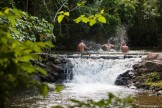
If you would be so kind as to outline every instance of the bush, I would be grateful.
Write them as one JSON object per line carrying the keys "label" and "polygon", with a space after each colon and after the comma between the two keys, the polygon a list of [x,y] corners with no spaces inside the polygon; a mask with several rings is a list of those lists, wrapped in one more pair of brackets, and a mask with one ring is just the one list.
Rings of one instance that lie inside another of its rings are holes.
{"label": "bush", "polygon": [[[0,104],[1,108],[3,108],[5,103],[8,99],[10,95],[11,91],[19,87],[28,87],[31,85],[36,84],[36,81],[31,77],[38,71],[45,75],[46,75],[46,72],[41,68],[35,65],[33,66],[30,61],[31,60],[36,60],[40,57],[35,53],[39,53],[42,52],[42,48],[50,47],[53,45],[49,42],[35,42],[28,40],[23,41],[21,42],[13,38],[16,34],[17,37],[22,37],[22,33],[27,33],[31,31],[20,31],[17,27],[19,26],[18,22],[22,17],[21,11],[14,9],[12,10],[8,8],[1,11],[0,12],[0,61]],[[42,88],[42,93],[46,94],[45,93],[44,91],[46,91],[47,87],[43,85]],[[22,29],[25,30],[25,29],[26,28]],[[37,32],[32,32],[35,33]],[[51,32],[46,32],[49,33]]]}

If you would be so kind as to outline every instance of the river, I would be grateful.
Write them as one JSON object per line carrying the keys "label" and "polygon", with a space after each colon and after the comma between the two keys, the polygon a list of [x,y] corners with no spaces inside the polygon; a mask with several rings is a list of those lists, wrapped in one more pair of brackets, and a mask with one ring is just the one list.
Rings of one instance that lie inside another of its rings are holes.
{"label": "river", "polygon": [[[128,70],[131,70],[133,65],[141,61],[144,56],[145,56],[143,52],[129,52],[129,55],[133,55],[131,57],[125,58],[124,54],[119,53],[99,54],[91,54],[91,57],[86,56],[85,58],[75,57],[79,55],[75,54],[68,56],[68,58],[72,63],[74,65],[73,72],[73,78],[74,79],[70,80],[70,76],[67,75],[67,79],[64,84],[65,88],[66,89],[62,90],[60,94],[56,93],[53,91],[49,91],[47,96],[44,98],[38,94],[36,93],[27,92],[23,94],[20,95],[20,94],[13,98],[12,102],[9,105],[9,107],[14,108],[52,108],[52,106],[58,105],[62,105],[66,108],[65,106],[72,103],[68,100],[71,99],[76,99],[82,101],[84,101],[90,99],[96,100],[96,101],[107,97],[107,94],[110,92],[118,96],[124,97],[130,95],[136,98],[136,102],[142,106],[144,108],[160,108],[161,99],[154,96],[151,98],[151,97],[148,92],[141,92],[140,90],[132,89],[122,86],[117,86],[114,84],[117,77]],[[145,100],[150,96],[150,100],[152,99],[152,101],[151,102]],[[150,103],[154,101],[153,100],[156,100],[156,103]],[[69,74],[67,70],[64,74]],[[113,57],[118,57],[117,59]],[[106,59],[104,58],[106,55]]]}

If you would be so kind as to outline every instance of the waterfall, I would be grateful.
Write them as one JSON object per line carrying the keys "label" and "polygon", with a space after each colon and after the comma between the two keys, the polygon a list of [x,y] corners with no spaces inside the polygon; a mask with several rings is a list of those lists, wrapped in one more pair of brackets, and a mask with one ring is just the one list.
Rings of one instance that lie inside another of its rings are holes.
{"label": "waterfall", "polygon": [[73,78],[71,82],[71,83],[80,84],[87,84],[98,83],[102,83],[112,85],[114,85],[116,78],[121,74],[127,71],[132,69],[132,65],[140,61],[142,59],[140,58],[119,59],[92,59],[74,58],[70,58],[74,66],[73,71]]}

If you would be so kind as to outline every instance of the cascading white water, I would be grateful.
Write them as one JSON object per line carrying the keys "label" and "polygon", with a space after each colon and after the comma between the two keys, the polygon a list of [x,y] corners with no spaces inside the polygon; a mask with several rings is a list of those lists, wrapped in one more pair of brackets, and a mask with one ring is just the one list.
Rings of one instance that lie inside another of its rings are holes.
{"label": "cascading white water", "polygon": [[121,74],[127,71],[132,69],[132,65],[140,61],[142,59],[138,58],[120,59],[90,59],[72,58],[70,59],[74,65],[73,74],[74,74],[73,79],[71,82],[77,84],[83,84],[100,83],[105,84],[114,85],[114,83],[117,77]]}

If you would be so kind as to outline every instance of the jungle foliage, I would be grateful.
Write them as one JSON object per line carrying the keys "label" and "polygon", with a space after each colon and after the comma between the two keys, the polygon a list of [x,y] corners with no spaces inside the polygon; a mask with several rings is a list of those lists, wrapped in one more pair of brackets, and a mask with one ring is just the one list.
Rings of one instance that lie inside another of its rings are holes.
{"label": "jungle foliage", "polygon": [[[41,53],[43,48],[47,48],[53,46],[50,41],[42,42],[41,41],[33,42],[33,39],[29,38],[28,35],[22,35],[22,33],[25,34],[25,32],[29,33],[28,28],[27,31],[24,26],[30,26],[30,22],[35,21],[30,19],[30,20],[26,21],[26,24],[19,28],[19,24],[21,25],[19,21],[23,22],[25,14],[26,16],[27,14],[23,12],[16,9],[15,9],[6,8],[1,11],[0,12],[0,63],[0,93],[1,91],[0,100],[0,106],[3,108],[5,103],[8,99],[12,90],[23,87],[31,87],[29,86],[35,84],[40,85],[33,79],[33,75],[38,72],[40,72],[44,75],[46,75],[46,71],[38,66],[34,65],[31,64],[31,60],[34,60],[41,59],[37,54],[37,53]],[[42,26],[38,25],[37,27],[35,24],[35,28],[38,27],[42,28],[42,29],[47,29],[45,33],[49,33],[48,30],[46,27]],[[41,87],[41,91],[45,94],[46,88],[46,86],[42,85]],[[39,32],[42,33],[43,30],[41,32],[38,28],[37,30],[39,30],[34,32],[37,33]],[[20,36],[20,38],[15,38],[15,36]],[[44,23],[44,22],[45,21],[41,22]],[[22,36],[28,36],[24,37]],[[45,35],[47,34],[42,34]]]}
{"label": "jungle foliage", "polygon": [[[16,7],[22,10],[26,11],[30,14],[47,20],[54,24],[55,28],[54,27],[54,32],[57,40],[55,44],[59,47],[62,46],[70,47],[77,44],[80,39],[90,40],[101,43],[106,42],[111,37],[118,35],[115,31],[123,25],[127,27],[128,33],[128,37],[129,41],[128,42],[129,46],[134,47],[152,47],[161,48],[162,38],[162,26],[161,28],[162,22],[161,18],[162,10],[162,5],[161,0],[87,0],[48,0],[39,0],[41,1],[33,0],[6,0],[9,2],[5,2],[2,0],[0,8],[5,6]],[[92,27],[82,21],[77,24],[73,21],[82,15],[87,18],[94,15],[94,16],[102,10],[105,12],[101,15],[106,19],[106,23],[102,23],[93,21],[94,25]],[[61,12],[68,13],[68,17],[67,15],[60,16],[63,17],[60,24],[57,19]],[[72,48],[75,49],[77,48]]]}
{"label": "jungle foliage", "polygon": [[[135,9],[133,5],[135,5],[135,2],[125,2],[128,0],[119,1],[121,0],[104,0],[98,1],[100,0],[95,0],[85,1],[85,3],[78,6],[76,6],[79,1],[70,1],[70,8],[68,4],[68,6],[67,11],[69,8],[73,11],[70,11],[70,16],[65,18],[60,25],[60,23],[55,23],[55,27],[54,32],[56,32],[58,33],[56,37],[60,45],[61,43],[67,46],[72,44],[72,43],[76,45],[76,41],[77,42],[82,39],[84,39],[91,40],[97,42],[103,42],[103,41],[107,42],[107,39],[111,37],[116,35],[116,31],[121,24],[126,24],[129,22],[131,22],[131,18],[133,17],[133,13],[135,12]],[[87,17],[94,16],[102,10],[104,10],[103,14],[102,15],[106,20],[106,22],[105,23],[95,22],[95,24],[91,27],[83,21],[76,24],[71,20],[79,17],[80,18],[80,15],[84,15],[85,16],[81,16],[82,18]]]}
{"label": "jungle foliage", "polygon": [[[44,19],[41,20],[37,17],[31,16],[24,12],[20,11],[19,11],[16,9],[14,9],[6,8],[1,11],[5,10],[4,11],[5,14],[6,12],[6,16],[0,17],[0,24],[3,25],[9,25],[11,22],[11,24],[13,28],[9,30],[13,38],[18,40],[21,41],[27,40],[36,41],[41,41],[48,40],[54,38],[53,29],[53,25],[49,23]],[[18,16],[20,17],[14,18],[8,18],[9,14],[11,17],[12,15]]]}
{"label": "jungle foliage", "polygon": [[32,15],[37,16],[40,18],[44,18],[54,24],[55,28],[54,27],[54,31],[56,38],[56,42],[57,46],[65,46],[70,47],[77,44],[75,43],[81,40],[79,39],[83,39],[92,40],[98,42],[103,42],[103,41],[107,42],[107,39],[111,37],[116,35],[116,29],[117,31],[119,25],[123,24],[127,24],[132,21],[131,20],[135,11],[135,7],[133,6],[137,3],[136,2],[127,0],[90,0],[59,0],[42,0],[38,2],[39,1],[33,0],[23,0],[25,1],[17,0],[11,0],[11,4],[4,4],[2,5],[9,6],[14,6],[25,11],[26,11]]}
{"label": "jungle foliage", "polygon": [[161,0],[138,0],[138,2],[136,6],[136,11],[133,17],[133,21],[130,27],[129,26],[128,34],[130,42],[129,42],[131,46],[138,47],[150,47],[150,48],[154,47],[154,49],[157,48],[161,48],[161,44],[162,32],[161,33],[162,28],[161,26],[162,22],[161,18],[162,12],[161,14],[162,9],[162,5]]}
{"label": "jungle foliage", "polygon": [[[129,45],[132,47],[156,47],[160,49],[162,41],[162,16],[161,18],[162,12],[162,4],[161,0],[87,0],[43,0],[39,1],[35,0],[1,0],[0,4],[0,8],[7,6],[10,7],[15,7],[28,12],[29,14],[43,18],[51,22],[55,25],[54,32],[57,38],[56,45],[57,43],[57,47],[61,47],[63,45],[69,46],[69,43],[76,45],[77,41],[81,39],[86,39],[93,40],[97,42],[102,42],[108,39],[113,36],[117,36],[116,32],[120,25],[126,25],[128,31]],[[94,26],[90,27],[90,26],[82,22],[78,24],[74,23],[74,19],[78,18],[80,15],[84,15],[87,17],[94,15],[102,10],[105,10],[103,15],[106,19],[106,23],[99,23],[97,22]],[[65,16],[60,24],[56,20],[58,16],[60,11],[68,12],[70,16]]]}

